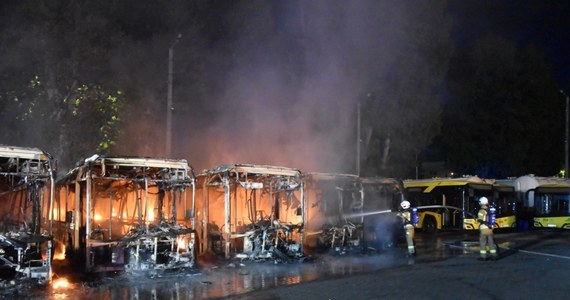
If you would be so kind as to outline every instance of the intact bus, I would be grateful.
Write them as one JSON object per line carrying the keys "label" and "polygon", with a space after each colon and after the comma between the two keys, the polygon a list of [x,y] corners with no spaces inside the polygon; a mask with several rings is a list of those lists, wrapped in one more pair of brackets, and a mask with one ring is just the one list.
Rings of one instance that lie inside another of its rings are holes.
{"label": "intact bus", "polygon": [[514,190],[505,185],[493,184],[493,181],[485,180],[476,176],[459,178],[442,178],[404,181],[404,185],[407,191],[409,200],[412,206],[418,208],[419,223],[417,227],[428,232],[444,229],[454,229],[475,230],[480,227],[476,219],[477,213],[480,207],[477,201],[483,196],[489,198],[491,206],[496,207],[496,216],[495,227],[502,228],[510,228],[515,227],[516,223],[514,205]]}
{"label": "intact bus", "polygon": [[514,182],[514,187],[518,194],[523,207],[522,208],[532,219],[532,224],[534,228],[555,228],[570,229],[570,180],[556,177],[540,177],[532,175],[526,175],[517,178]]}

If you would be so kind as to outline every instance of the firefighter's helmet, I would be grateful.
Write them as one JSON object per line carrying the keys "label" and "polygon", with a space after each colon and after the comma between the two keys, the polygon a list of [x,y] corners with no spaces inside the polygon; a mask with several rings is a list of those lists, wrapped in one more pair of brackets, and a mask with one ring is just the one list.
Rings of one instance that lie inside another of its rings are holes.
{"label": "firefighter's helmet", "polygon": [[402,204],[401,205],[402,209],[409,209],[410,207],[410,202],[408,201],[404,201],[400,203]]}
{"label": "firefighter's helmet", "polygon": [[486,197],[482,197],[479,199],[479,203],[482,207],[484,205],[488,205],[488,199]]}

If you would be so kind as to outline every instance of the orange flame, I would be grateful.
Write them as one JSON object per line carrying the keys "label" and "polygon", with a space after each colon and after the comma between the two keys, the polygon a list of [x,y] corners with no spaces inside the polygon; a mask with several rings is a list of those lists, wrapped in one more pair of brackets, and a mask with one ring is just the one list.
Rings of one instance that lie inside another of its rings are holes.
{"label": "orange flame", "polygon": [[102,216],[98,213],[97,212],[94,216],[94,220],[96,221],[100,221],[102,220]]}
{"label": "orange flame", "polygon": [[55,289],[66,289],[70,287],[70,285],[69,281],[65,278],[58,278],[52,282],[52,287]]}
{"label": "orange flame", "polygon": [[53,257],[54,260],[64,260],[65,258],[65,252],[66,248],[64,243],[58,242],[55,248],[54,254]]}
{"label": "orange flame", "polygon": [[186,244],[184,236],[179,236],[177,239],[177,243],[180,250],[186,250]]}

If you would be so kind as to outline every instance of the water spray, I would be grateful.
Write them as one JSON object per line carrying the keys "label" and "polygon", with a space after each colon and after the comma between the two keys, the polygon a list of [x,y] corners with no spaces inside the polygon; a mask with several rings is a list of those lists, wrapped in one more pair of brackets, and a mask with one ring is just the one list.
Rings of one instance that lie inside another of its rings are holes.
{"label": "water spray", "polygon": [[379,211],[365,212],[361,213],[357,213],[345,215],[342,216],[345,218],[360,217],[374,215],[388,213],[394,212],[391,210],[381,210]]}

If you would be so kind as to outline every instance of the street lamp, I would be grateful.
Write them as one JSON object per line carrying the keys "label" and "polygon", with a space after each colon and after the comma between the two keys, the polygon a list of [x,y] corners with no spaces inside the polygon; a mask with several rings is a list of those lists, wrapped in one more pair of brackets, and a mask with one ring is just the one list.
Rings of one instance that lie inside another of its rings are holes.
{"label": "street lamp", "polygon": [[179,41],[182,37],[182,34],[178,33],[177,37],[170,47],[169,49],[168,64],[168,89],[167,96],[166,119],[166,143],[165,156],[168,157],[171,155],[172,137],[172,110],[173,112],[172,98],[173,72],[174,64],[173,60],[174,52],[174,48]]}
{"label": "street lamp", "polygon": [[566,108],[565,113],[566,111],[565,118],[566,122],[565,123],[565,164],[564,177],[568,179],[569,165],[569,140],[568,142],[569,136],[569,104],[570,100],[568,95],[562,90],[560,90],[560,93],[566,97]]}

